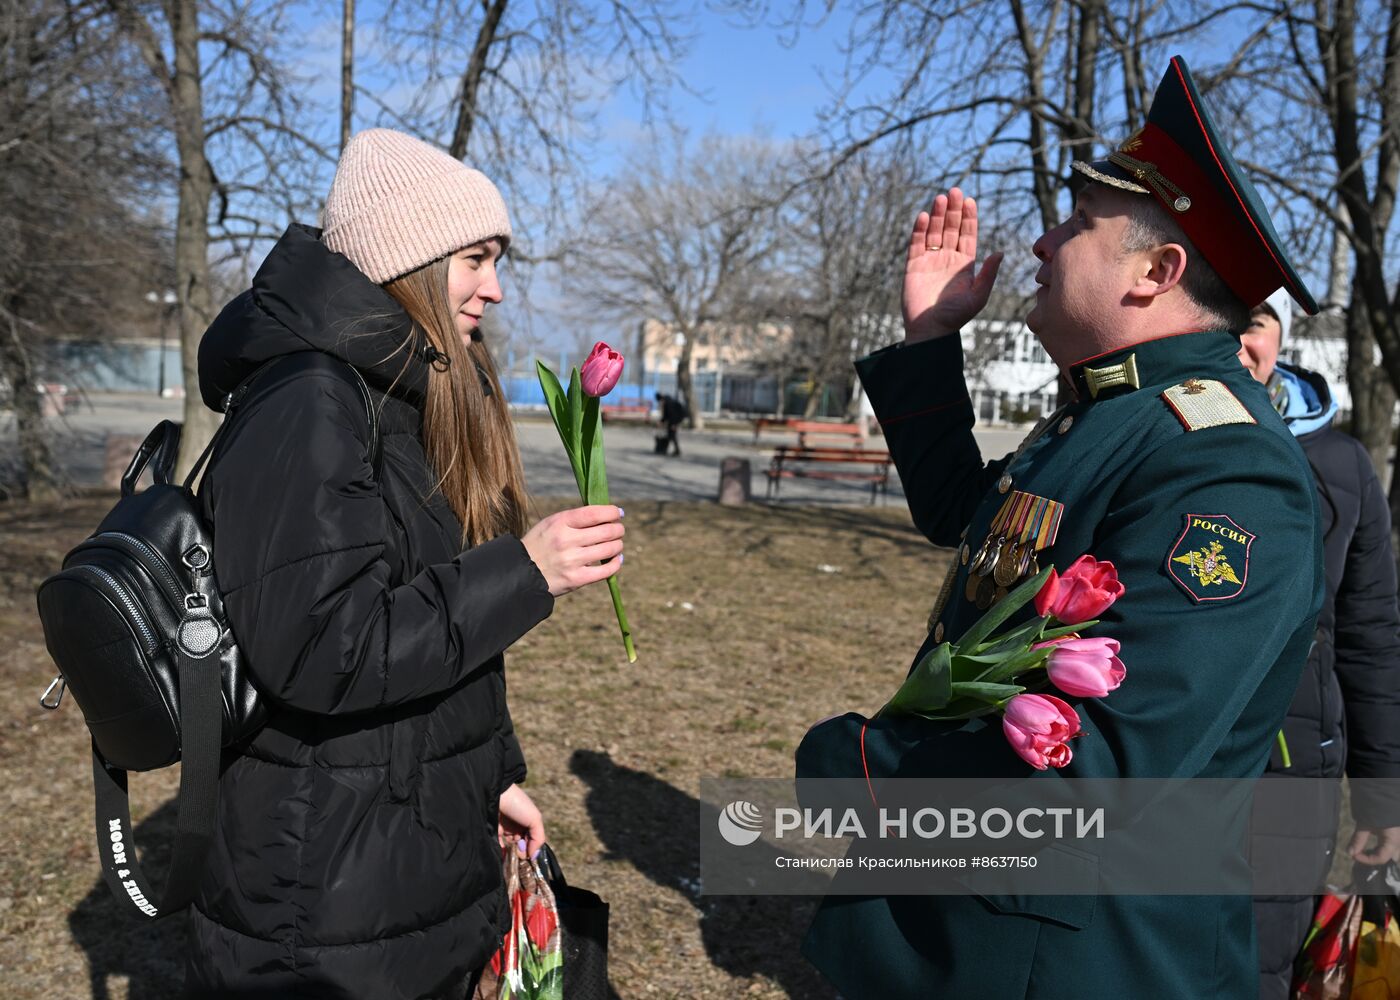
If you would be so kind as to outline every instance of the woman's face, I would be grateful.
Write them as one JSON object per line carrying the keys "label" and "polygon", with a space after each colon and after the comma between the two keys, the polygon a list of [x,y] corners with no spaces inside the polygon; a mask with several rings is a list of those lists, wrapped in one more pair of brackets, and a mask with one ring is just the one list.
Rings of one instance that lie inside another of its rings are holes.
{"label": "woman's face", "polygon": [[502,242],[495,238],[465,248],[451,255],[449,262],[447,282],[448,297],[457,331],[465,347],[479,326],[487,303],[500,303],[502,294],[495,267],[502,251]]}

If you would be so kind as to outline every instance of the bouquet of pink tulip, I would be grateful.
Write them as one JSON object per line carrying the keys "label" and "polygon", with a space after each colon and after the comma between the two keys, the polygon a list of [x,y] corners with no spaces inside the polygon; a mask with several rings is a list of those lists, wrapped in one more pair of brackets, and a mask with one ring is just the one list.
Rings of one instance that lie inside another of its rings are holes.
{"label": "bouquet of pink tulip", "polygon": [[[1098,617],[1125,592],[1112,564],[1084,554],[1059,576],[1053,566],[1016,588],[990,610],[955,643],[941,642],[920,660],[895,695],[877,715],[917,715],[931,719],[964,719],[1001,712],[1004,734],[1016,753],[1038,770],[1067,765],[1073,756],[1067,741],[1081,732],[1079,716],[1064,700],[1051,694],[1028,693],[1028,687],[1050,684],[1073,697],[1105,697],[1122,683],[1125,673],[1117,641],[1107,637],[1084,638],[1078,634],[1098,623]],[[1000,636],[992,634],[1033,599],[1038,617]]]}
{"label": "bouquet of pink tulip", "polygon": [[[624,365],[624,357],[603,342],[597,342],[581,368],[572,369],[567,391],[562,388],[558,378],[545,364],[537,361],[538,375],[551,416],[569,457],[581,498],[585,504],[610,504],[605,464],[599,399],[612,390],[620,379]],[[615,574],[607,580],[629,663],[636,661],[636,652],[621,597],[617,579]]]}

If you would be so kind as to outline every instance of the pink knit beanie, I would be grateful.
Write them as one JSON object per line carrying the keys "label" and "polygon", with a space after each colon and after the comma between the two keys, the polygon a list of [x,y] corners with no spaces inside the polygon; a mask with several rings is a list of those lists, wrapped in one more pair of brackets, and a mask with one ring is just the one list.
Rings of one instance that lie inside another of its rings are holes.
{"label": "pink knit beanie", "polygon": [[512,232],[505,204],[495,185],[479,171],[471,169],[442,151],[410,135],[387,129],[370,129],[355,134],[343,150],[324,209],[322,241],[329,249],[343,254],[374,282],[380,285],[457,250],[496,236],[508,241]]}

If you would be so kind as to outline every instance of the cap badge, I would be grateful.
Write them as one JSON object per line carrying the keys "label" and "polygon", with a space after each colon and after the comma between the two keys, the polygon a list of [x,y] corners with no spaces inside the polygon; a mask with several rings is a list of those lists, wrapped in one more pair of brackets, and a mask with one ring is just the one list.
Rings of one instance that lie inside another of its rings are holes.
{"label": "cap badge", "polygon": [[1154,191],[1164,204],[1170,205],[1177,213],[1183,213],[1191,207],[1191,200],[1181,188],[1162,175],[1156,164],[1131,157],[1121,150],[1109,154],[1109,161],[1127,171]]}

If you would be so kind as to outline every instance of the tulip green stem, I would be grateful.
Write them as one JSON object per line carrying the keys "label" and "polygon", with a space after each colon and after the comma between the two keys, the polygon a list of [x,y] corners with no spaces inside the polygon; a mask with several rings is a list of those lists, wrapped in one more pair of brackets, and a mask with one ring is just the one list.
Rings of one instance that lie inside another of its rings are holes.
{"label": "tulip green stem", "polygon": [[1276,735],[1276,739],[1282,758],[1282,766],[1286,769],[1291,768],[1291,759],[1283,730],[1281,728]]}
{"label": "tulip green stem", "polygon": [[629,664],[636,662],[637,657],[630,628],[623,605],[618,582],[615,576],[608,578],[608,585],[612,601],[621,631]]}

